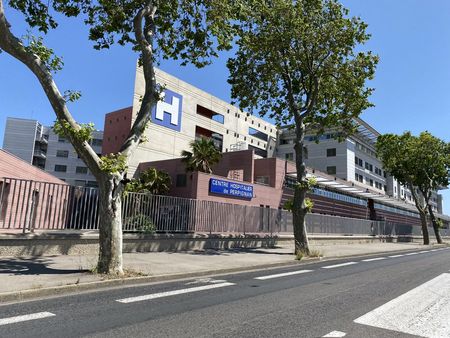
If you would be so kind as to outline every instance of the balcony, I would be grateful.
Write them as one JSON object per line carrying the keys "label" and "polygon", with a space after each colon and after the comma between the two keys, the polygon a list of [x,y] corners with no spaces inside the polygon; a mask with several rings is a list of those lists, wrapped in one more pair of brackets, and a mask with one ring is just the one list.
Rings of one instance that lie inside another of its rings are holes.
{"label": "balcony", "polygon": [[39,149],[35,149],[34,151],[34,155],[32,156],[44,159],[46,159],[46,152],[42,151],[44,150]]}

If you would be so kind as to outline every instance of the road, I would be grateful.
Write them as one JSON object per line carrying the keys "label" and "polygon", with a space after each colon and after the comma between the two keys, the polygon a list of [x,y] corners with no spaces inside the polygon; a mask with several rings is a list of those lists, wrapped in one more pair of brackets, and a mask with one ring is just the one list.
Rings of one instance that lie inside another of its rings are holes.
{"label": "road", "polygon": [[132,287],[120,288],[0,306],[0,337],[244,337],[411,337],[418,335],[433,337],[450,337],[450,248],[418,252],[406,254],[393,254],[325,261],[288,267],[154,284]]}

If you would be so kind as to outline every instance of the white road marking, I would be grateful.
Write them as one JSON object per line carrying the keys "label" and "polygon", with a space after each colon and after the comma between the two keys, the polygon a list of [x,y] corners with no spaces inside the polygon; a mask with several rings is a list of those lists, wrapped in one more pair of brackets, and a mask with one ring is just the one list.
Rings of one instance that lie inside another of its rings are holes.
{"label": "white road marking", "polygon": [[362,260],[364,262],[368,262],[381,260],[385,260],[387,258],[385,257],[377,257],[379,258],[374,258]]}
{"label": "white road marking", "polygon": [[11,324],[21,322],[39,319],[55,316],[55,314],[48,312],[38,312],[40,313],[35,313],[31,314],[18,316],[0,319],[0,326],[3,325]]}
{"label": "white road marking", "polygon": [[413,253],[409,253],[405,254],[405,256],[416,255],[419,253],[417,252],[411,252]]}
{"label": "white road marking", "polygon": [[290,272],[276,274],[264,276],[256,277],[253,279],[261,280],[265,280],[269,279],[282,277],[294,275],[310,272],[314,271],[312,270],[300,270],[296,271]]}
{"label": "white road marking", "polygon": [[431,249],[433,250],[429,250],[432,252],[438,251],[438,249]]}
{"label": "white road marking", "polygon": [[350,265],[357,264],[357,262],[349,262],[345,263],[339,264],[327,266],[321,267],[324,269],[328,269],[341,267]]}
{"label": "white road marking", "polygon": [[342,337],[346,336],[346,333],[339,331],[333,331],[323,336],[324,338],[327,337]]}
{"label": "white road marking", "polygon": [[207,283],[214,284],[223,283],[227,281],[225,280],[218,280],[210,278],[200,278],[193,281],[185,283],[185,285],[202,284],[209,284]]}
{"label": "white road marking", "polygon": [[450,273],[445,273],[417,287],[394,299],[370,312],[354,320],[355,323],[362,324],[409,334],[418,336],[434,338],[450,337],[450,295]]}
{"label": "white road marking", "polygon": [[425,251],[420,251],[419,254],[422,253],[427,253],[431,251],[427,250],[423,250]]}
{"label": "white road marking", "polygon": [[404,255],[403,254],[400,254],[396,255],[388,256],[389,258],[393,258],[404,257]]}
{"label": "white road marking", "polygon": [[139,296],[126,298],[117,300],[115,301],[122,303],[129,303],[142,301],[149,300],[166,297],[183,294],[207,290],[235,285],[235,283],[225,282],[226,283],[211,284],[202,286],[183,289],[176,290],[157,293]]}

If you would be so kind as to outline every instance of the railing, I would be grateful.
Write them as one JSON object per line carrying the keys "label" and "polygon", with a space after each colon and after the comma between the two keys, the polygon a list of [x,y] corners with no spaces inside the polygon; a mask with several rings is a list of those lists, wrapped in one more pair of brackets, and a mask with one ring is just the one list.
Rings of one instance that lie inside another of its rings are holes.
{"label": "railing", "polygon": [[[122,209],[123,231],[185,233],[201,232],[206,233],[266,234],[293,234],[292,213],[284,210],[198,200],[138,193],[126,193],[123,198]],[[5,178],[0,180],[0,229],[18,230],[24,232],[39,229],[64,229],[97,230],[99,221],[98,212],[98,190],[94,188],[73,187],[68,185]],[[307,230],[309,234],[338,235],[357,235],[402,236],[421,235],[421,228],[416,226],[318,214],[308,214],[306,218]],[[448,228],[441,231],[443,236],[450,235]],[[433,234],[432,227],[429,235]]]}

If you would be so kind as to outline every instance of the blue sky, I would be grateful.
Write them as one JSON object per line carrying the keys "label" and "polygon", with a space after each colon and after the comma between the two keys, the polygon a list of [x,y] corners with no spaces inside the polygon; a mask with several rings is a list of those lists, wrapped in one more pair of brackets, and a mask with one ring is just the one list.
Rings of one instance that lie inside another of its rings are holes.
{"label": "blue sky", "polygon": [[[350,9],[350,13],[361,17],[369,26],[368,31],[373,35],[366,47],[381,56],[375,79],[370,85],[377,89],[372,97],[375,107],[365,112],[362,117],[381,133],[401,133],[407,129],[415,133],[426,130],[450,142],[450,94],[450,0],[343,0],[344,5]],[[59,55],[63,56],[65,67],[55,78],[61,90],[69,89],[82,91],[82,99],[69,107],[80,122],[94,122],[101,130],[105,113],[131,105],[135,73],[136,55],[127,47],[116,46],[106,51],[95,51],[87,38],[87,29],[76,20],[63,20],[59,29],[48,35],[46,42]],[[24,66],[4,53],[0,57],[0,146],[3,142],[4,125],[7,116],[13,116],[38,119],[45,124],[51,124],[55,118],[50,106],[36,79]],[[230,89],[226,81],[228,74],[225,64],[228,55],[224,54],[212,65],[200,70],[190,67],[181,67],[175,62],[163,62],[160,68],[204,90],[230,102]],[[8,9],[7,14],[16,35],[24,35],[26,28],[20,15]],[[450,213],[450,191],[444,193],[445,212]]]}

